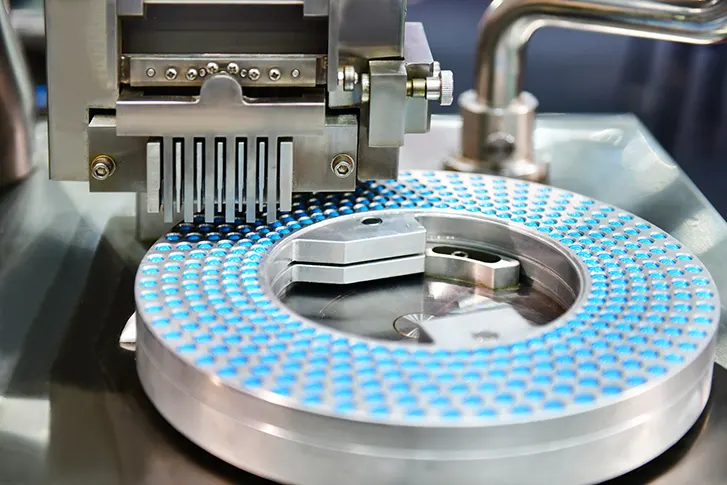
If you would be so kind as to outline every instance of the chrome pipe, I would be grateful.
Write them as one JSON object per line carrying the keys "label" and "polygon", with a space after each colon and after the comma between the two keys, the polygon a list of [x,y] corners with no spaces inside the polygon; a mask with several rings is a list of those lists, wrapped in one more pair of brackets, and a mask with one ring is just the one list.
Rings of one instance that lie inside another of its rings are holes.
{"label": "chrome pipe", "polygon": [[4,6],[0,6],[0,148],[0,187],[14,183],[22,179],[30,173],[32,166],[31,158],[34,135],[34,97],[28,68],[16,34],[11,24],[8,13]]}
{"label": "chrome pipe", "polygon": [[674,0],[668,1],[640,0],[495,0],[485,13],[479,27],[476,87],[478,99],[488,106],[495,108],[506,108],[523,90],[524,66],[524,47],[535,32],[544,27],[557,27],[696,44],[711,44],[727,39],[727,1]]}
{"label": "chrome pipe", "polygon": [[460,111],[463,119],[461,144],[462,152],[448,161],[448,167],[452,170],[487,173],[544,182],[548,175],[548,164],[535,158],[533,136],[537,100],[524,90],[525,46],[535,32],[543,27],[556,27],[696,44],[713,44],[727,39],[727,0],[495,0],[486,11],[480,23],[475,88],[460,95],[459,99]]}

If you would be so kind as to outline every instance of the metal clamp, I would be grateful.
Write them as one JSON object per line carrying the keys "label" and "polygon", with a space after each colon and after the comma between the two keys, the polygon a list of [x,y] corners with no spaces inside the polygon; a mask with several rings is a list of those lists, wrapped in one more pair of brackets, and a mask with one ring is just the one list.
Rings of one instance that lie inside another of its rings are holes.
{"label": "metal clamp", "polygon": [[537,103],[534,97],[523,90],[525,61],[524,48],[534,32],[543,27],[555,27],[699,44],[713,44],[727,39],[727,2],[720,0],[705,2],[684,2],[646,0],[642,2],[623,0],[604,2],[597,0],[509,0],[494,3],[487,9],[480,24],[475,89],[462,93],[459,103],[463,120],[462,137],[462,153],[448,161],[448,168],[460,171],[490,173],[538,181],[547,179],[547,165],[536,160],[533,151],[534,120]]}
{"label": "metal clamp", "polygon": [[295,240],[292,252],[293,261],[288,270],[291,281],[296,282],[335,284],[350,284],[421,273],[425,271],[426,230],[412,215],[399,217],[365,217],[345,221],[333,228],[322,228],[314,232],[308,237]]}

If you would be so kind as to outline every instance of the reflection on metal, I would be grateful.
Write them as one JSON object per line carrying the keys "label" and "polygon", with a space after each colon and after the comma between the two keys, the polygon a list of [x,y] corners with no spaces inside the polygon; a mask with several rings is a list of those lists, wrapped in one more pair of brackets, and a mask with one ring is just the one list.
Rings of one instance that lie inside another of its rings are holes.
{"label": "reflection on metal", "polygon": [[473,248],[463,248],[447,246],[435,246],[428,249],[427,254],[427,262],[426,273],[439,278],[465,282],[477,286],[482,286],[496,290],[518,287],[520,276],[520,264],[516,260],[502,256],[496,255]]}
{"label": "reflection on metal", "polygon": [[[127,352],[113,350],[130,301],[122,294],[133,281],[130,277],[145,251],[132,237],[133,199],[124,194],[109,194],[101,199],[78,184],[55,185],[41,168],[21,187],[17,197],[0,198],[0,228],[0,309],[15,325],[3,327],[2,365],[12,382],[0,381],[0,478],[13,483],[19,477],[30,482],[65,481],[68,476],[91,473],[86,457],[93,456],[93,472],[119,483],[126,480],[171,485],[192,477],[201,485],[250,482],[250,475],[211,459],[205,450],[190,446],[186,436],[168,431],[137,385],[135,358]],[[538,119],[538,147],[553,158],[552,184],[591,196],[638,214],[675,236],[707,266],[722,293],[727,294],[727,224],[632,116],[557,116]],[[673,447],[643,467],[607,482],[611,485],[683,485],[701,477],[711,484],[727,484],[727,468],[723,459],[727,432],[727,371],[720,365],[715,365],[710,404],[690,432]],[[452,301],[463,301],[468,290],[443,282],[430,282],[402,295],[390,283],[363,303],[352,294],[335,301],[334,294],[311,293],[310,313],[294,312],[308,319],[336,314],[339,322],[349,318],[351,325],[339,331],[353,333],[357,322],[377,315],[393,335],[392,321],[408,312],[432,312]],[[432,133],[405,147],[402,155],[403,169],[436,169],[446,153],[458,145],[459,120],[435,116]],[[622,133],[621,144],[597,140],[591,135],[610,131]],[[37,132],[37,147],[47,146],[47,130],[41,125]],[[569,470],[590,470],[589,461],[568,463]],[[371,470],[381,470],[383,462],[372,462],[362,473],[370,478]],[[249,456],[259,456],[261,441],[254,441]],[[290,470],[291,460],[278,453],[275,466],[284,460]],[[634,445],[631,441],[619,449],[623,457]],[[27,261],[44,261],[28,273]],[[717,361],[727,362],[720,342]],[[50,317],[38,328],[39,312]],[[407,467],[403,477],[413,475],[417,467]],[[357,450],[367,433],[357,435]],[[63,284],[63,298],[58,298],[58,284]],[[483,384],[474,375],[468,384]],[[703,227],[709,227],[709,237],[703,238]],[[53,250],[46,244],[53,233]],[[437,456],[446,455],[450,450],[438,450]],[[33,398],[17,398],[21,391]],[[350,476],[335,483],[351,483]],[[426,484],[427,475],[415,477]],[[389,316],[382,307],[394,308]],[[29,335],[36,344],[27,346]],[[441,300],[428,298],[436,292]]]}
{"label": "reflection on metal", "polygon": [[[452,103],[453,75],[434,61],[422,24],[406,22],[406,0],[270,0],[201,2],[185,0],[77,0],[71,6],[64,0],[48,0],[44,10],[53,21],[47,24],[51,176],[54,180],[89,180],[91,191],[148,193],[159,181],[165,199],[176,199],[153,212],[159,220],[144,227],[160,226],[200,216],[208,222],[217,219],[250,223],[262,218],[269,222],[290,211],[293,193],[352,191],[358,179],[386,180],[397,177],[399,153],[405,133],[427,133],[431,118],[430,102]],[[120,162],[118,174],[102,183],[89,174],[88,165],[100,153]],[[145,143],[167,138],[160,162],[173,158],[172,172],[146,168]],[[187,180],[192,178],[191,146],[201,140],[206,141],[192,188]],[[331,161],[338,155],[350,157],[331,170]],[[233,153],[238,159],[236,174],[229,180]],[[153,196],[147,205],[156,207],[164,203]],[[184,157],[169,147],[183,144]],[[239,168],[242,153],[246,155],[244,170]],[[227,149],[213,147],[222,138]],[[147,174],[164,176],[146,180]],[[87,56],[78,56],[93,45]],[[246,179],[240,187],[241,171]]]}
{"label": "reflection on metal", "polygon": [[420,273],[425,269],[424,256],[426,232],[413,216],[402,217],[367,217],[351,218],[325,226],[307,236],[295,239],[288,252],[291,262],[282,275],[276,275],[275,279],[286,285],[298,282],[336,284],[349,284]]}
{"label": "reflection on metal", "polygon": [[[524,48],[534,32],[543,27],[556,27],[697,44],[714,44],[727,38],[727,2],[719,0],[706,2],[649,0],[637,2],[626,0],[603,2],[596,0],[511,0],[500,2],[493,2],[484,15],[480,26],[477,50],[477,72],[474,89],[463,94],[459,100],[463,120],[461,156],[451,162],[450,167],[461,171],[493,173],[529,179],[544,179],[548,169],[532,155],[533,128],[532,113],[537,105],[532,96],[523,91],[525,59]],[[502,159],[498,150],[493,151],[493,139],[509,139],[512,155]]]}
{"label": "reflection on metal", "polygon": [[507,305],[500,305],[494,308],[483,311],[427,320],[420,323],[420,329],[435,343],[438,348],[453,350],[468,348],[480,348],[484,346],[526,338],[538,329],[530,323],[511,307]]}
{"label": "reflection on metal", "polygon": [[0,187],[12,184],[26,177],[32,169],[32,152],[34,137],[34,104],[32,86],[29,73],[20,44],[9,18],[7,10],[3,6],[0,10],[0,171]]}
{"label": "reflection on metal", "polygon": [[126,323],[119,338],[119,343],[120,347],[124,349],[132,352],[136,350],[136,313],[133,313]]}
{"label": "reflection on metal", "polygon": [[[547,462],[553,482],[582,485],[597,483],[634,469],[659,455],[684,435],[702,412],[708,396],[720,306],[712,276],[680,243],[653,225],[609,204],[553,188],[504,178],[416,171],[403,173],[399,181],[365,183],[357,193],[299,198],[302,210],[290,216],[301,227],[278,238],[267,238],[276,225],[256,228],[260,238],[227,252],[228,242],[217,239],[217,226],[181,225],[152,246],[138,269],[135,290],[139,332],[136,356],[140,379],[152,402],[175,428],[204,448],[235,465],[287,483],[371,483],[439,484],[447,480],[476,485],[484,474],[501,483],[536,483],[541,472],[535,464]],[[519,261],[521,287],[494,291],[490,302],[466,283],[449,307],[432,310],[406,292],[392,291],[398,282],[422,279],[429,295],[442,295],[457,284],[422,275],[426,243],[435,258],[460,261],[494,265],[503,257]],[[496,294],[505,290],[515,303],[523,290],[537,292],[565,312],[540,326]],[[297,295],[294,287],[305,281],[338,285],[338,296]],[[439,316],[419,323],[420,338],[414,340],[395,326],[403,315],[418,314]],[[308,214],[327,203],[343,210],[353,203],[370,210],[343,216],[329,212],[314,222]],[[188,263],[202,262],[211,269],[221,267],[228,279],[186,270]],[[492,206],[483,193],[524,204],[517,207]],[[390,295],[373,301],[362,289],[382,285]],[[448,207],[429,208],[424,195],[447,197]],[[212,307],[194,301],[203,292],[220,296]],[[202,245],[186,244],[188,234],[211,234]],[[411,259],[422,262],[417,271],[401,272]],[[240,261],[250,265],[234,286]],[[364,305],[353,307],[340,301],[356,302],[356,292]],[[620,460],[602,459],[620,449]],[[210,419],[225,435],[210,432]],[[316,469],[304,466],[312,460],[325,465]],[[304,318],[322,307],[327,314]],[[406,207],[385,209],[391,201]],[[174,254],[177,270],[166,262]],[[290,467],[279,467],[281,457]]]}

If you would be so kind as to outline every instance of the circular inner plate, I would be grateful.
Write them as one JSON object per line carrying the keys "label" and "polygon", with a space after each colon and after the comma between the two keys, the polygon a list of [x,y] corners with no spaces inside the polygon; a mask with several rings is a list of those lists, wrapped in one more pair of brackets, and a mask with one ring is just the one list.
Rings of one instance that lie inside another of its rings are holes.
{"label": "circular inner plate", "polygon": [[[135,287],[138,319],[137,361],[142,385],[162,414],[185,435],[217,456],[247,470],[280,481],[305,485],[352,483],[480,484],[484,475],[495,484],[541,483],[544,470],[559,485],[594,483],[623,473],[648,461],[677,441],[697,419],[708,397],[719,310],[717,290],[704,266],[669,235],[638,217],[586,197],[538,184],[486,176],[414,171],[391,183],[362,185],[355,193],[296,199],[294,211],[272,224],[182,224],[155,244],[140,265]],[[580,276],[580,293],[566,313],[519,341],[470,348],[440,348],[350,334],[309,320],[285,307],[267,279],[274,254],[289,241],[345,217],[355,218],[372,211],[407,212],[488,220],[554,248],[574,265]]]}

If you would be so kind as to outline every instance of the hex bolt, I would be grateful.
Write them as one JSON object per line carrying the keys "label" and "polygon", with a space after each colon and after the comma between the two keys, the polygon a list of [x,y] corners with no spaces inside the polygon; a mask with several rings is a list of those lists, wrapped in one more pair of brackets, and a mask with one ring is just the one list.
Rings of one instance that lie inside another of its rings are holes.
{"label": "hex bolt", "polygon": [[234,75],[238,74],[240,72],[240,68],[239,65],[233,62],[230,62],[227,66],[226,70],[229,74]]}
{"label": "hex bolt", "polygon": [[146,73],[147,77],[151,78],[155,76],[156,75],[156,71],[153,67],[149,67],[146,71]]}
{"label": "hex bolt", "polygon": [[271,68],[268,73],[270,80],[275,81],[281,80],[280,79],[282,75],[280,70],[276,68]]}
{"label": "hex bolt", "polygon": [[352,157],[347,154],[337,154],[333,159],[331,163],[331,168],[335,175],[340,178],[346,178],[350,176],[354,171],[354,161]]}
{"label": "hex bolt", "polygon": [[176,79],[178,74],[177,70],[173,67],[170,67],[166,69],[165,74],[165,78],[170,81]]}
{"label": "hex bolt", "polygon": [[250,68],[248,72],[248,77],[253,81],[255,81],[259,79],[261,74],[258,68]]}
{"label": "hex bolt", "polygon": [[291,72],[291,77],[295,79],[299,78],[301,73],[299,69],[293,69]]}
{"label": "hex bolt", "polygon": [[186,72],[186,79],[190,81],[195,81],[193,80],[197,79],[198,75],[199,74],[197,70],[193,68],[189,68]]}
{"label": "hex bolt", "polygon": [[219,67],[217,63],[215,62],[209,62],[206,66],[207,71],[210,75],[214,75],[215,74],[219,71]]}
{"label": "hex bolt", "polygon": [[95,157],[91,165],[91,174],[93,178],[99,181],[107,180],[115,171],[116,165],[113,159],[107,155],[100,155]]}

